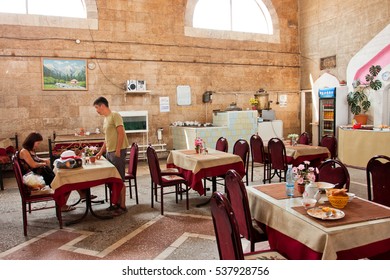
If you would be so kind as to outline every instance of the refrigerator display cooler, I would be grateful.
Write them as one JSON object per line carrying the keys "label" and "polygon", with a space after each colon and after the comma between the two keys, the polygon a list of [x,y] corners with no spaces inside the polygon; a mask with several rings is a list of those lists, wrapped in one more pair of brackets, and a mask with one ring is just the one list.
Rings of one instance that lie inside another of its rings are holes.
{"label": "refrigerator display cooler", "polygon": [[341,87],[326,88],[319,89],[319,140],[321,140],[324,135],[335,135],[337,138],[337,126],[348,124],[348,106],[347,99],[348,89],[345,85]]}

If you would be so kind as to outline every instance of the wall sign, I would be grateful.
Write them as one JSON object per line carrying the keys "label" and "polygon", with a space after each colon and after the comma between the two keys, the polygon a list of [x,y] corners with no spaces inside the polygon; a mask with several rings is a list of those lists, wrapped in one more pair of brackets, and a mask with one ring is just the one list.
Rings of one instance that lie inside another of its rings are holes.
{"label": "wall sign", "polygon": [[191,90],[190,86],[186,85],[180,85],[178,86],[177,87],[177,105],[183,105],[181,106],[191,105]]}

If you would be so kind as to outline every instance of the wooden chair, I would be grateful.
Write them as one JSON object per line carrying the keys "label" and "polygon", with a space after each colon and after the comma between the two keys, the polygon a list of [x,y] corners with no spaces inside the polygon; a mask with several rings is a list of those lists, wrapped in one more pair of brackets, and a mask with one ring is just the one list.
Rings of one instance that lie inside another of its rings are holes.
{"label": "wooden chair", "polygon": [[31,192],[28,188],[23,182],[23,177],[20,165],[19,163],[18,152],[16,152],[13,158],[13,168],[18,187],[20,194],[22,202],[23,229],[24,235],[27,236],[27,212],[30,213],[33,211],[55,208],[56,210],[56,215],[59,222],[59,225],[62,230],[62,220],[61,209],[57,203],[53,206],[45,206],[38,208],[32,208],[30,204],[45,202],[54,201],[53,194],[54,193],[51,189],[48,191],[37,191]]}
{"label": "wooden chair", "polygon": [[298,144],[300,144],[309,145],[310,143],[310,137],[308,133],[307,132],[303,132],[299,137],[298,140]]}
{"label": "wooden chair", "polygon": [[[219,151],[226,152],[227,154],[228,150],[228,142],[226,138],[224,137],[219,137],[216,142],[216,144],[215,149]],[[204,190],[204,195],[206,196],[207,191],[211,189],[207,188],[207,181],[211,181],[213,179],[211,178],[204,178],[203,182]]]}
{"label": "wooden chair", "polygon": [[0,189],[4,191],[3,174],[3,170],[7,170],[7,169],[12,167],[12,158],[15,153],[18,149],[18,137],[17,133],[15,133],[15,137],[10,138],[11,142],[13,139],[15,143],[15,145],[11,145],[7,147],[1,148],[0,149]]}
{"label": "wooden chair", "polygon": [[225,137],[221,137],[217,140],[215,149],[219,151],[228,152],[228,142],[226,138]]}
{"label": "wooden chair", "polygon": [[390,170],[390,157],[383,155],[378,155],[371,158],[368,162],[366,170],[367,180],[367,184],[368,200],[390,207],[390,182],[389,178]]}
{"label": "wooden chair", "polygon": [[319,181],[331,183],[336,185],[335,188],[343,188],[343,187],[349,190],[350,186],[350,177],[349,172],[345,165],[340,161],[335,159],[329,159],[324,162],[318,167],[319,172],[317,176],[317,181]]}
{"label": "wooden chair", "polygon": [[320,142],[320,146],[327,147],[329,151],[331,154],[331,159],[336,159],[337,157],[337,139],[332,135],[324,135],[321,140]]}
{"label": "wooden chair", "polygon": [[250,241],[250,246],[251,252],[254,252],[256,242],[260,242],[269,240],[265,232],[265,224],[263,228],[260,228],[257,224],[252,218],[250,211],[247,193],[246,188],[244,184],[240,175],[234,170],[229,170],[226,174],[225,178],[225,182],[227,193],[227,197],[229,200],[236,217],[238,225],[240,235]]}
{"label": "wooden chair", "polygon": [[[282,140],[278,138],[274,137],[276,138],[271,138],[268,143],[268,147],[269,161],[270,161],[269,166],[270,171],[269,172],[270,175],[268,179],[268,180],[270,184],[272,179],[275,175],[279,177],[279,182],[285,181],[286,179],[287,163],[287,159],[285,146]],[[272,171],[273,169],[273,174],[271,175]]]}
{"label": "wooden chair", "polygon": [[249,157],[250,147],[248,142],[244,139],[240,139],[236,141],[233,147],[233,154],[240,156],[244,164],[245,174],[246,181],[246,185],[248,185],[248,175]]}
{"label": "wooden chair", "polygon": [[[186,195],[186,207],[189,211],[188,191],[189,189],[187,180],[182,177],[178,175],[163,175],[161,170],[158,157],[156,152],[152,146],[148,146],[146,153],[151,177],[151,207],[154,208],[154,196],[157,196],[157,189],[160,188],[160,193],[161,215],[165,214],[164,213],[163,201],[164,202],[163,196],[171,193],[175,193],[176,199],[176,203],[178,203],[178,194],[182,195],[184,191]],[[169,187],[174,187],[175,190],[173,191],[164,192],[164,188],[165,189]],[[183,183],[186,187],[183,191],[182,186]]]}
{"label": "wooden chair", "polygon": [[250,146],[252,162],[251,163],[251,180],[253,183],[254,169],[256,163],[264,165],[263,166],[263,183],[265,183],[268,177],[269,169],[269,162],[267,154],[265,153],[264,144],[261,137],[260,137],[257,132],[256,134],[252,135],[250,139]]}
{"label": "wooden chair", "polygon": [[[129,158],[128,169],[126,173],[125,174],[125,181],[128,181],[129,193],[130,198],[132,199],[132,187],[134,187],[135,194],[136,200],[136,204],[139,204],[138,198],[137,179],[137,171],[138,159],[139,151],[138,144],[133,142],[130,148],[130,154]],[[133,179],[134,185],[132,186],[131,182]]]}
{"label": "wooden chair", "polygon": [[246,254],[244,254],[242,247],[240,235],[236,218],[235,219],[235,214],[228,199],[220,192],[215,192],[212,196],[210,206],[214,229],[216,237],[220,260],[229,260],[260,259],[264,260],[269,259],[287,259],[277,252],[269,250],[253,252]]}

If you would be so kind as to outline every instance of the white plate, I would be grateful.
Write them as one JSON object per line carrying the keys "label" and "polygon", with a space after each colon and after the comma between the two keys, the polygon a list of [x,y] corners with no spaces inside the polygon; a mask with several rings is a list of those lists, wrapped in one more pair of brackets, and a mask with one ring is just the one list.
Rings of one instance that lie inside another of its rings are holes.
{"label": "white plate", "polygon": [[323,190],[327,189],[331,189],[335,187],[335,184],[333,184],[326,182],[316,182],[316,184],[318,188]]}
{"label": "white plate", "polygon": [[337,220],[342,218],[346,215],[345,214],[343,211],[333,208],[329,208],[332,210],[333,214],[332,216],[328,217],[326,216],[326,212],[322,210],[322,207],[315,207],[317,208],[308,209],[307,211],[308,215],[309,215],[315,218],[325,220]]}

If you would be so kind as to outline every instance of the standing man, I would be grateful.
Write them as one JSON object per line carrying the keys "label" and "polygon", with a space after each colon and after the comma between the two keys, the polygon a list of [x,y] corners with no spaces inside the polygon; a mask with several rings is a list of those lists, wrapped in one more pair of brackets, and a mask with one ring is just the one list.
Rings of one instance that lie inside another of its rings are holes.
{"label": "standing man", "polygon": [[[100,97],[95,100],[93,104],[98,114],[104,116],[103,131],[105,135],[105,140],[103,145],[97,155],[97,159],[101,158],[102,154],[106,151],[106,157],[117,169],[121,176],[123,181],[125,177],[125,170],[127,149],[129,145],[127,137],[124,128],[122,116],[117,112],[110,110],[108,102],[105,97]],[[117,205],[113,205],[110,209],[115,211],[117,215],[127,212],[126,203],[125,205],[126,189],[124,185],[121,191],[119,200]]]}

